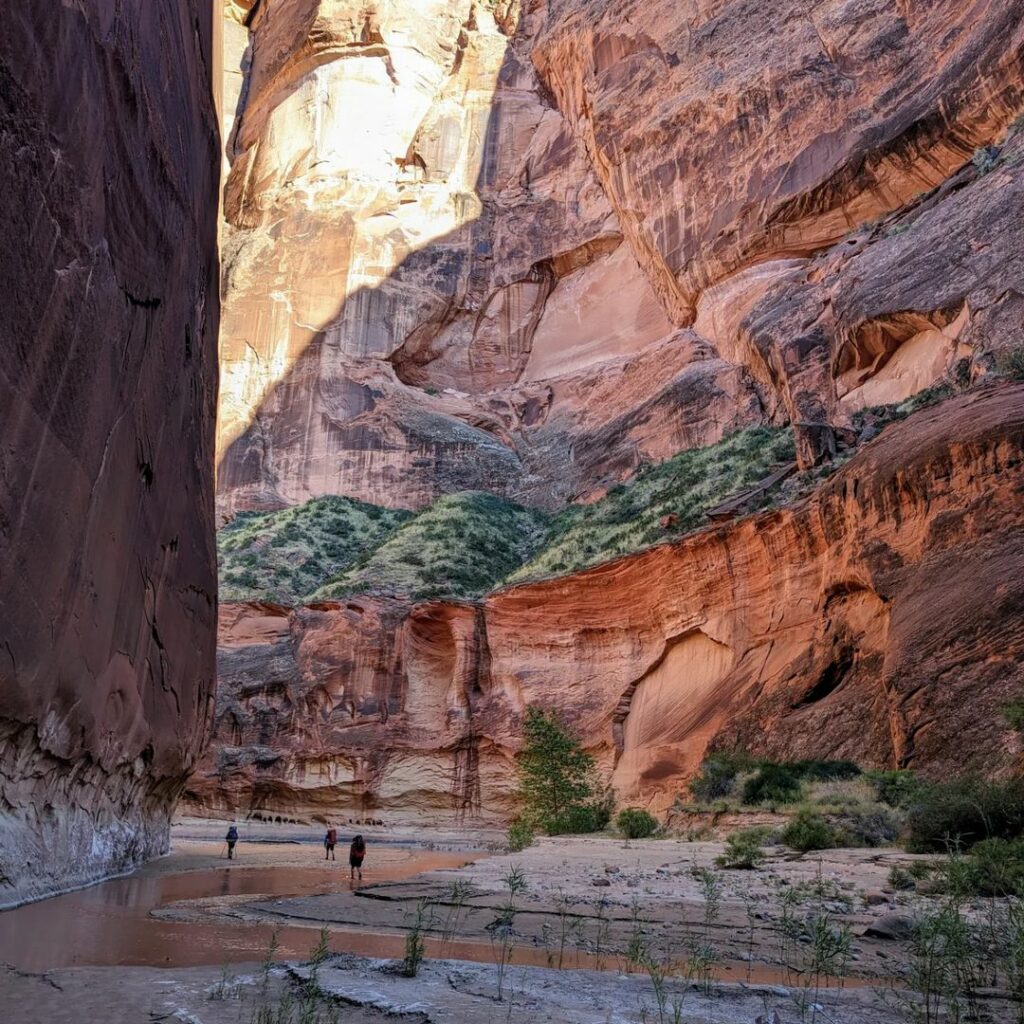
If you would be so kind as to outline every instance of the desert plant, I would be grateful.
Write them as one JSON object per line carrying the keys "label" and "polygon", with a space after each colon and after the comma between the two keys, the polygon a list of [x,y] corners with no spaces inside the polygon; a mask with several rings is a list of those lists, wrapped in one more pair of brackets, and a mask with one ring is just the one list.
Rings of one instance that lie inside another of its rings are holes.
{"label": "desert plant", "polygon": [[516,818],[508,828],[506,839],[509,852],[519,852],[533,844],[535,836],[533,830],[527,821],[522,818]]}
{"label": "desert plant", "polygon": [[650,956],[647,935],[651,923],[642,917],[638,900],[634,897],[631,903],[631,929],[625,953],[626,960],[630,965],[638,966],[646,963]]}
{"label": "desert plant", "polygon": [[[593,824],[598,815],[595,811],[581,813],[573,809],[592,806],[596,787],[593,758],[583,750],[580,744],[557,715],[529,706],[524,725],[524,746],[519,756],[517,766],[525,820],[546,830],[571,831],[569,826]],[[577,813],[581,819],[589,814],[594,816],[585,821],[569,820]]]}
{"label": "desert plant", "polygon": [[789,765],[765,763],[744,783],[742,796],[743,802],[750,805],[767,804],[784,804],[791,803],[799,799],[802,791],[800,772]]}
{"label": "desert plant", "polygon": [[851,805],[840,810],[833,816],[839,832],[837,845],[876,847],[895,842],[900,833],[900,823],[893,811],[886,807],[867,805]]}
{"label": "desert plant", "polygon": [[697,774],[691,781],[689,785],[690,790],[695,799],[707,803],[727,797],[731,794],[741,771],[748,770],[754,765],[747,755],[719,751],[708,755],[703,761]]}
{"label": "desert plant", "polygon": [[413,977],[417,975],[425,954],[425,942],[423,932],[429,928],[432,918],[432,914],[428,900],[422,899],[418,902],[410,924],[406,930],[404,956],[401,965],[401,973],[407,977]]}
{"label": "desert plant", "polygon": [[442,946],[448,945],[457,933],[460,919],[468,899],[477,894],[475,887],[471,882],[455,879],[439,902],[446,908],[444,919],[441,924],[441,940]]}
{"label": "desert plant", "polygon": [[570,805],[547,821],[547,832],[551,835],[586,834],[601,831],[607,826],[611,816],[611,800],[607,797],[580,804]]}
{"label": "desert plant", "polygon": [[941,783],[934,783],[923,786],[906,809],[907,849],[913,852],[943,852],[953,843],[968,847],[987,838],[1011,839],[1024,835],[1024,779],[1017,778],[999,782],[994,782],[968,776]]}
{"label": "desert plant", "polygon": [[898,865],[893,865],[890,869],[887,877],[888,883],[893,890],[900,891],[910,891],[914,889],[916,885],[915,877],[906,869]]}
{"label": "desert plant", "polygon": [[519,911],[516,899],[527,887],[525,875],[518,866],[512,866],[504,877],[506,889],[505,901],[498,909],[498,914],[487,927],[490,937],[492,952],[497,968],[497,1000],[502,1001],[504,997],[504,984],[508,967],[512,960],[516,944],[516,934],[514,930],[514,921]]}
{"label": "desert plant", "polygon": [[[1004,705],[1002,709],[1003,716],[1010,728],[1024,736],[1024,700],[1015,700]],[[1021,373],[1021,379],[1024,379],[1024,351],[1021,355],[1022,366]]]}
{"label": "desert plant", "polygon": [[272,931],[264,957],[261,963],[260,984],[261,994],[265,996],[269,985],[270,977],[279,948],[279,930],[276,926]]}
{"label": "desert plant", "polygon": [[1015,381],[1024,381],[1024,347],[1004,351],[998,354],[996,362],[997,370],[1004,376]]}
{"label": "desert plant", "polygon": [[971,161],[980,176],[987,174],[997,166],[999,161],[999,149],[991,145],[986,145],[975,149]]}
{"label": "desert plant", "polygon": [[985,840],[975,844],[965,851],[953,848],[935,865],[932,885],[936,889],[961,898],[971,896],[1011,896],[1024,894],[1024,839],[1008,840],[998,838]]}
{"label": "desert plant", "polygon": [[969,926],[956,902],[950,901],[937,910],[925,912],[916,922],[910,946],[910,962],[907,978],[908,988],[918,996],[918,1001],[908,1004],[912,1017],[923,1024],[933,1024],[946,1019],[960,1021],[965,1017],[974,971],[974,946]]}
{"label": "desert plant", "polygon": [[734,832],[727,837],[724,853],[716,858],[716,865],[729,869],[755,869],[762,864],[766,856],[762,844],[766,836],[766,830],[759,828],[748,828]]}
{"label": "desert plant", "polygon": [[616,827],[627,839],[636,839],[649,837],[655,833],[659,826],[657,819],[645,810],[636,808],[624,808],[618,815],[616,819]]}
{"label": "desert plant", "polygon": [[800,809],[781,834],[782,843],[794,849],[803,852],[834,848],[837,844],[836,831],[823,816],[807,807]]}
{"label": "desert plant", "polygon": [[812,760],[783,763],[784,767],[791,769],[799,778],[817,781],[837,781],[854,779],[862,775],[861,769],[854,762],[846,760]]}
{"label": "desert plant", "polygon": [[873,788],[877,799],[893,808],[901,808],[910,803],[920,790],[923,784],[916,774],[907,770],[880,770],[866,773],[866,778]]}
{"label": "desert plant", "polygon": [[308,974],[302,988],[298,1011],[298,1024],[319,1024],[320,1020],[319,1009],[322,995],[319,984],[319,971],[330,955],[329,944],[329,930],[325,927],[320,930],[317,943],[312,951],[308,965]]}

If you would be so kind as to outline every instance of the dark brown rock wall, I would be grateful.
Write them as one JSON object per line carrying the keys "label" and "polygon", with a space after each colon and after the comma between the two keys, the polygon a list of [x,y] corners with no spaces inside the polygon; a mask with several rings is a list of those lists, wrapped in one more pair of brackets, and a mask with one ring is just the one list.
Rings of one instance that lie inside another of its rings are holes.
{"label": "dark brown rock wall", "polygon": [[13,0],[0,17],[0,235],[5,239],[0,268],[0,703],[0,904],[33,897],[131,867],[166,848],[169,812],[206,738],[214,682],[215,578],[212,478],[218,303],[217,226],[218,130],[210,82],[217,62],[210,0],[142,0],[48,4]]}

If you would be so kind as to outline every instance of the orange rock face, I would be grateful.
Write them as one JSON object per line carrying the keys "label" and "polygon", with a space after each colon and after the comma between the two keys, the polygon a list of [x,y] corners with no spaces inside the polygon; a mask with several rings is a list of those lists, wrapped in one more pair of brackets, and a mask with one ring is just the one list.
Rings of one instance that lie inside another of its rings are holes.
{"label": "orange rock face", "polygon": [[[227,641],[216,747],[190,788],[196,806],[384,809],[391,814],[506,814],[520,712],[529,701],[560,709],[580,727],[624,800],[665,808],[710,743],[732,743],[775,756],[834,756],[938,772],[956,764],[996,771],[1016,754],[997,707],[1020,683],[1019,389],[983,385],[1021,349],[1021,212],[1024,208],[1024,2],[940,0],[701,0],[351,3],[346,0],[295,0],[233,9],[235,106],[231,129],[218,493],[222,511],[280,507],[332,492],[411,509],[457,489],[480,488],[550,509],[598,495],[642,465],[757,423],[792,424],[801,469],[828,461],[857,438],[855,414],[941,384],[982,389],[890,429],[802,505],[716,529],[570,578],[499,592],[478,608],[368,603],[275,612],[290,644]],[[330,678],[315,735],[297,697]],[[265,706],[259,676],[280,665],[284,689]],[[303,767],[312,748],[339,768],[322,776]],[[231,608],[232,632],[267,613]]]}
{"label": "orange rock face", "polygon": [[[531,63],[533,32],[517,3],[426,2],[383,5],[306,0],[253,9],[245,40],[232,20],[228,70],[240,98],[230,131],[219,453],[220,502],[224,510],[285,505],[340,492],[389,506],[417,507],[455,489],[483,489],[555,505],[634,469],[642,458],[718,440],[728,430],[762,418],[751,377],[694,336],[677,346],[676,330],[623,234],[574,126],[555,106]],[[615,399],[602,410],[585,395],[620,379]],[[572,447],[580,463],[562,456]]]}
{"label": "orange rock face", "polygon": [[[977,247],[1011,235],[984,229],[1002,188],[991,181],[962,209],[955,209],[973,154],[999,142],[1024,104],[1021,3],[788,1],[770,11],[743,0],[716,0],[689,7],[667,2],[440,3],[354,4],[345,0],[296,0],[263,8],[229,3],[229,91],[238,97],[230,127],[219,476],[222,508],[278,507],[338,492],[392,506],[417,507],[452,489],[480,488],[551,505],[610,484],[654,454],[713,441],[738,424],[786,419],[796,424],[804,466],[828,456],[849,409],[908,394],[949,372],[953,361],[999,346],[1004,331],[975,330],[978,313],[957,270],[968,242],[973,278],[1002,261]],[[616,380],[616,399],[595,435],[576,399]],[[675,374],[647,381],[644,365],[669,350]],[[1005,304],[1006,288],[972,297],[986,307]],[[875,277],[856,302],[847,285]],[[695,347],[703,354],[698,369],[681,357]],[[674,414],[687,405],[705,409],[700,417]],[[999,174],[1019,177],[1005,159]]]}
{"label": "orange rock face", "polygon": [[4,241],[0,269],[0,666],[0,906],[126,870],[167,848],[169,815],[204,742],[212,713],[216,595],[212,466],[218,314],[217,209],[218,134],[209,78],[215,59],[210,4],[192,0],[113,4],[88,0],[63,5],[11,0],[0,19],[0,228]]}
{"label": "orange rock face", "polygon": [[500,591],[478,607],[436,604],[412,608],[364,600],[308,609],[225,606],[215,747],[186,794],[194,806],[235,811],[256,808],[406,818],[506,817],[512,808],[520,718],[527,703],[556,709],[572,722],[614,786],[618,801],[667,809],[711,745],[738,745],[771,758],[850,758],[865,766],[917,768],[932,775],[961,770],[996,771],[1010,763],[1016,742],[998,709],[1024,688],[1024,531],[1020,516],[1024,479],[1024,386],[987,386],[889,428],[809,498],[794,506],[701,531],[683,540],[559,580]]}

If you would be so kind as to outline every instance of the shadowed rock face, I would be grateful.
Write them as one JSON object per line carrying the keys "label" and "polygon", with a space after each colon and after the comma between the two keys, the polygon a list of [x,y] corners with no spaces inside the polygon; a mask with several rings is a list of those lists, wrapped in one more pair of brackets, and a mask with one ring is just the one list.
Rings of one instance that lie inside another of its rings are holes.
{"label": "shadowed rock face", "polygon": [[216,604],[212,476],[218,298],[216,243],[218,136],[210,83],[214,62],[210,3],[202,0],[57,4],[12,0],[0,20],[0,232],[5,242],[0,268],[4,313],[0,322],[0,906],[130,868],[167,848],[169,814],[204,741],[212,709]]}
{"label": "shadowed rock face", "polygon": [[998,771],[1013,761],[1015,742],[998,709],[1024,687],[1024,528],[1020,516],[1024,458],[1024,386],[997,385],[957,398],[888,429],[809,498],[791,507],[697,532],[684,540],[555,581],[501,590],[477,607],[364,600],[293,610],[253,605],[225,605],[221,635],[221,683],[214,746],[189,786],[186,806],[235,812],[253,809],[426,820],[471,816],[506,817],[513,805],[513,760],[527,703],[556,709],[577,729],[612,781],[619,801],[668,808],[711,744],[739,744],[758,756],[850,758],[865,766],[917,768],[936,777],[955,770]]}

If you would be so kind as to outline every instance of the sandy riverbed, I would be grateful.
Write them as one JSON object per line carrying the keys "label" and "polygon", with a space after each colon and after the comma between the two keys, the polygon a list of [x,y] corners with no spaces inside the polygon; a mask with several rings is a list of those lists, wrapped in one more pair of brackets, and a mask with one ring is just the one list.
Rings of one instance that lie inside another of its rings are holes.
{"label": "sandy riverbed", "polygon": [[[222,859],[223,822],[184,821],[174,829],[174,852],[130,877],[0,915],[0,959],[13,965],[0,976],[0,992],[10,1024],[163,1021],[209,1024],[251,1024],[260,1004],[298,985],[283,961],[305,959],[326,926],[333,956],[320,968],[320,986],[344,1003],[343,1021],[482,1022],[516,1020],[630,1024],[658,1019],[657,992],[651,978],[625,955],[632,944],[677,975],[664,986],[664,1000],[683,1001],[687,1020],[740,1024],[777,1010],[784,1024],[802,1019],[799,1003],[811,993],[828,1016],[842,1024],[892,1024],[904,1018],[892,989],[906,969],[907,941],[885,936],[886,922],[909,920],[925,897],[893,893],[886,883],[891,866],[914,859],[898,851],[842,850],[800,857],[777,847],[758,871],[717,871],[707,877],[721,844],[664,839],[628,843],[604,837],[547,838],[515,856],[496,853],[501,836],[490,832],[435,832],[413,835],[366,827],[369,848],[362,885],[351,885],[346,860],[325,864],[319,834],[295,825],[245,827],[237,861]],[[801,973],[808,957],[799,944],[782,941],[780,925],[786,892],[791,914],[824,914],[851,933],[851,957],[842,983]],[[403,978],[386,965],[403,952],[407,929],[420,905],[425,906],[426,961],[417,979]],[[510,871],[523,878],[509,935],[511,962],[499,1002],[495,920],[502,915]],[[257,967],[276,929],[279,965],[264,992]],[[692,967],[697,949],[713,951],[702,973]],[[694,973],[712,978],[710,993],[692,985]],[[995,1017],[1007,1006],[990,1001]],[[453,899],[453,884],[469,894]]]}

